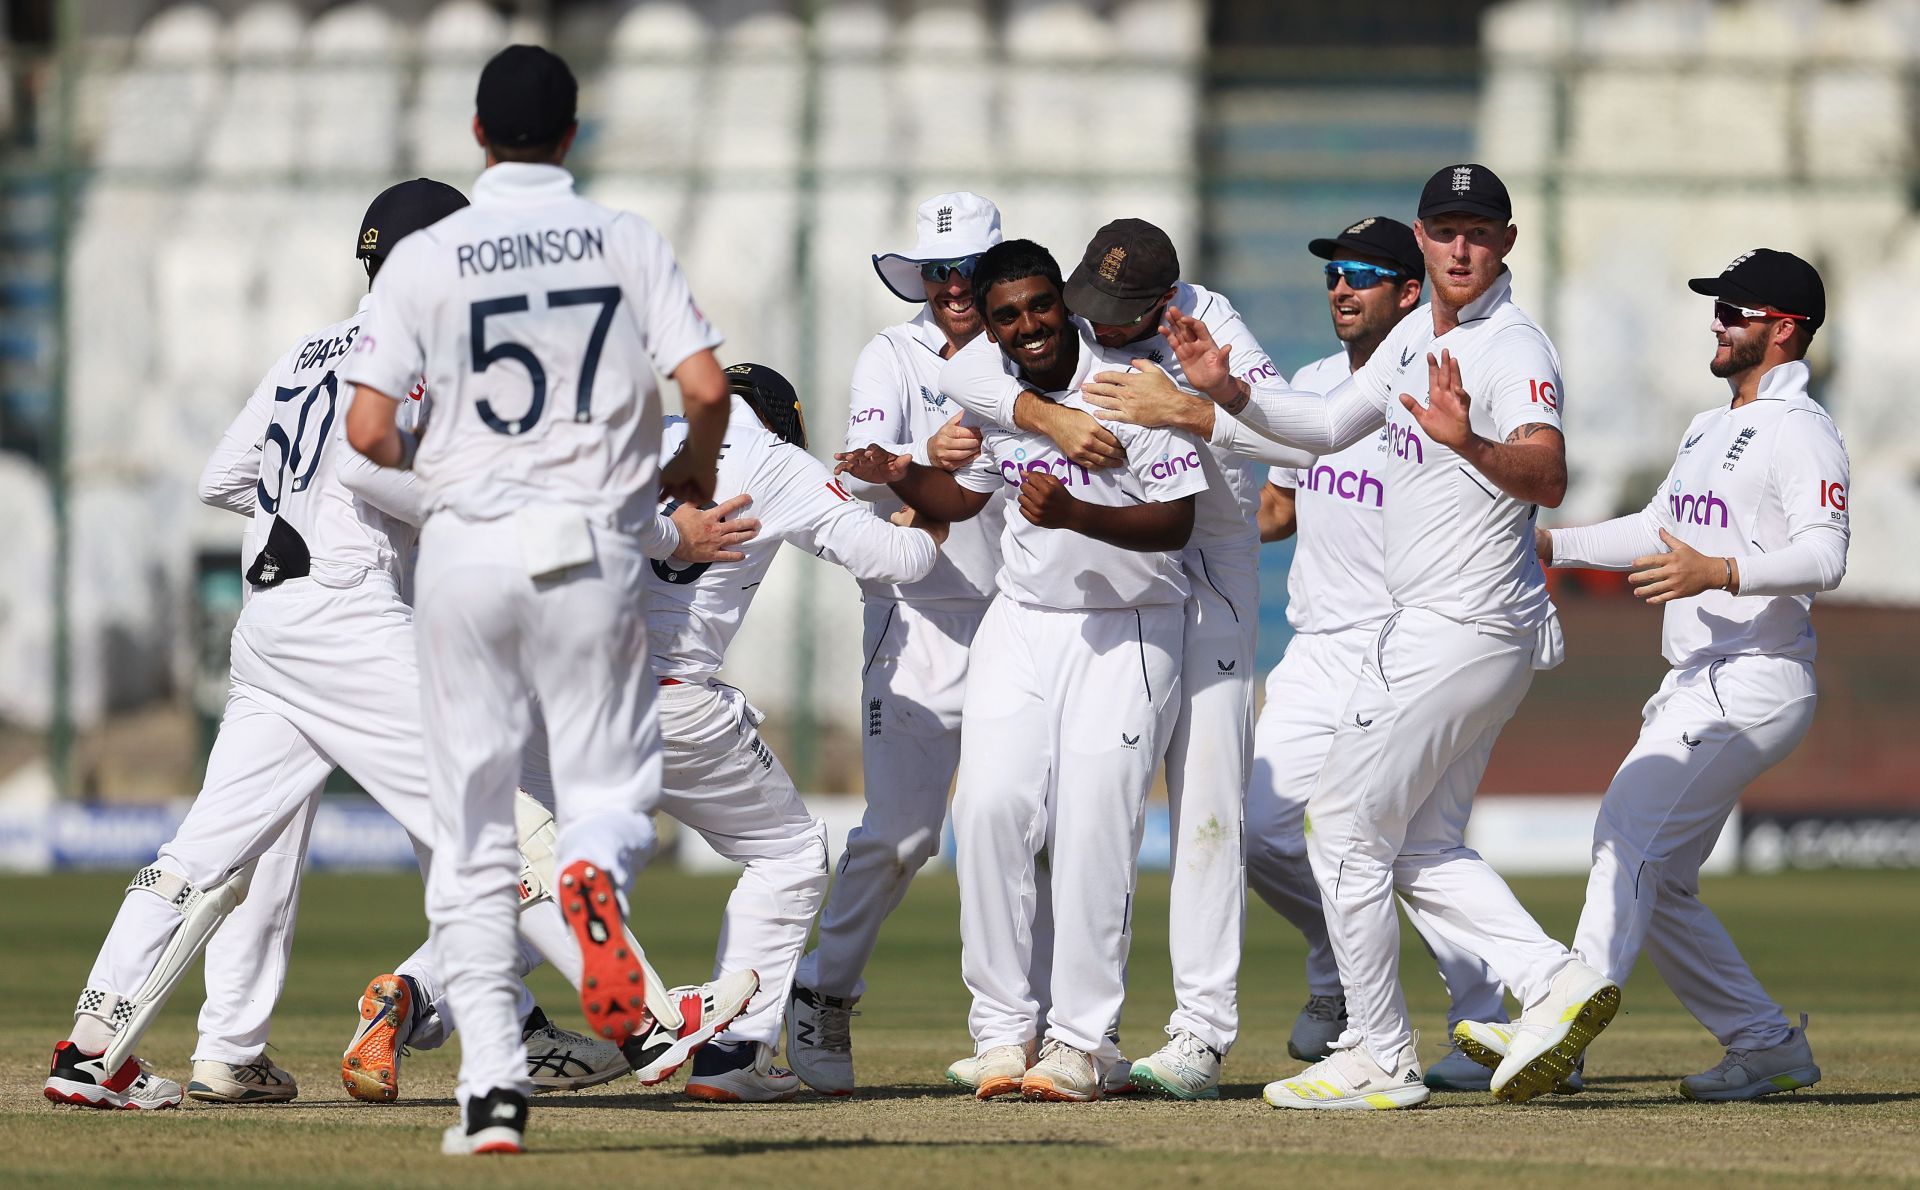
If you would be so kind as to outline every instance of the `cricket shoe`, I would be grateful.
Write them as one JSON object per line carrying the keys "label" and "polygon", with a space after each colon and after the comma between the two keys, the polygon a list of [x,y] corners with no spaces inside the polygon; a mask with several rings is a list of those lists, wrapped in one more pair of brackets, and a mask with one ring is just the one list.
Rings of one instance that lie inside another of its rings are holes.
{"label": "cricket shoe", "polygon": [[1571,961],[1554,976],[1546,996],[1523,1014],[1512,1030],[1507,1052],[1490,1081],[1494,1098],[1509,1102],[1524,1102],[1550,1092],[1569,1078],[1587,1047],[1611,1021],[1619,1008],[1621,990],[1618,984],[1578,960]]}
{"label": "cricket shoe", "polygon": [[292,1075],[278,1067],[263,1054],[248,1064],[231,1064],[215,1060],[194,1059],[186,1094],[197,1101],[227,1104],[287,1103],[297,1097],[297,1085]]}
{"label": "cricket shoe", "polygon": [[764,1103],[790,1100],[797,1096],[803,1081],[792,1071],[773,1064],[773,1045],[757,1042],[707,1044],[694,1056],[692,1073],[686,1086],[686,1096],[697,1100],[725,1103]]}
{"label": "cricket shoe", "polygon": [[582,959],[580,990],[582,1009],[593,1033],[620,1045],[647,1033],[652,1020],[646,1006],[645,975],[640,956],[631,947],[623,927],[624,915],[621,898],[609,873],[585,860],[575,860],[559,876],[558,900],[564,917],[580,948]]}
{"label": "cricket shoe", "polygon": [[86,1055],[72,1040],[63,1040],[55,1046],[49,1075],[44,1086],[44,1096],[53,1102],[101,1109],[150,1110],[178,1108],[184,1094],[179,1084],[154,1073],[139,1058],[130,1058],[109,1076],[103,1064],[105,1053]]}
{"label": "cricket shoe", "polygon": [[1776,1093],[1810,1087],[1821,1079],[1821,1071],[1815,1063],[1805,1033],[1807,1017],[1802,1013],[1800,1026],[1790,1030],[1788,1039],[1779,1045],[1763,1049],[1730,1048],[1721,1062],[1709,1071],[1685,1077],[1679,1082],[1679,1093],[1686,1099],[1698,1101],[1726,1101],[1749,1100]]}
{"label": "cricket shoe", "polygon": [[1418,1034],[1402,1051],[1393,1071],[1382,1070],[1357,1038],[1352,1046],[1336,1048],[1330,1056],[1291,1077],[1270,1083],[1263,1090],[1263,1099],[1274,1108],[1322,1110],[1388,1110],[1417,1106],[1432,1097],[1417,1060]]}
{"label": "cricket shoe", "polygon": [[668,991],[668,999],[678,1007],[682,1020],[677,1027],[662,1022],[648,1013],[646,1030],[629,1039],[620,1047],[628,1064],[643,1086],[652,1086],[671,1077],[697,1051],[744,1012],[760,985],[757,971],[729,972],[703,985],[683,985]]}
{"label": "cricket shoe", "polygon": [[1435,1090],[1477,1092],[1489,1092],[1492,1070],[1464,1052],[1460,1043],[1456,1042],[1453,1048],[1443,1057],[1426,1068],[1423,1075],[1426,1086]]}
{"label": "cricket shoe", "polygon": [[382,974],[369,982],[358,1003],[360,1023],[341,1060],[341,1074],[345,1089],[352,1098],[366,1102],[392,1102],[398,1098],[400,1061],[413,1026],[416,990],[411,980],[396,974]]}
{"label": "cricket shoe", "polygon": [[450,1156],[483,1155],[509,1155],[522,1153],[528,1112],[527,1098],[515,1091],[498,1088],[465,1103],[462,1123],[448,1127],[443,1134],[441,1153]]}
{"label": "cricket shoe", "polygon": [[1101,1076],[1103,1098],[1136,1095],[1140,1090],[1131,1080],[1133,1062],[1123,1055],[1119,1028],[1108,1031],[1107,1038],[1113,1045],[1118,1055],[1114,1059],[1095,1058],[1096,1066]]}
{"label": "cricket shoe", "polygon": [[579,1090],[607,1083],[627,1073],[630,1067],[619,1046],[554,1026],[537,1004],[522,1024],[523,1042],[526,1050],[528,1076],[536,1093]]}
{"label": "cricket shoe", "polygon": [[1169,1041],[1157,1052],[1132,1064],[1130,1082],[1140,1090],[1158,1093],[1182,1100],[1218,1099],[1222,1055],[1189,1031],[1179,1030],[1171,1033]]}
{"label": "cricket shoe", "polygon": [[[1453,1032],[1455,1051],[1428,1071],[1429,1085],[1441,1089],[1470,1090],[1491,1090],[1491,1072],[1497,1069],[1509,1050],[1516,1026],[1507,1022],[1483,1022],[1463,1021],[1456,1025]],[[1441,1067],[1451,1065],[1460,1056],[1482,1068],[1487,1075],[1475,1086],[1461,1085],[1465,1080],[1458,1080],[1451,1087],[1441,1087],[1433,1081],[1433,1076]],[[1555,1086],[1553,1093],[1567,1095],[1580,1093],[1585,1090],[1583,1078],[1584,1058],[1583,1053],[1567,1077]]]}
{"label": "cricket shoe", "polygon": [[1027,1069],[1034,1064],[1036,1043],[1028,1041],[1023,1043],[989,1047],[970,1057],[959,1060],[948,1067],[946,1075],[949,1082],[971,1089],[976,1097],[983,1100],[1005,1094],[1018,1094]]}
{"label": "cricket shoe", "polygon": [[789,1058],[794,1073],[815,1091],[825,1095],[842,1096],[851,1094],[856,1086],[851,1048],[850,1023],[857,998],[828,996],[795,984],[785,1008]]}
{"label": "cricket shoe", "polygon": [[1019,1085],[1021,1095],[1028,1100],[1059,1102],[1093,1102],[1102,1098],[1103,1083],[1092,1055],[1062,1041],[1050,1039],[1044,1045],[1037,1060],[1025,1073]]}
{"label": "cricket shoe", "polygon": [[1288,1054],[1296,1060],[1310,1062],[1322,1060],[1331,1054],[1347,1023],[1346,999],[1343,994],[1311,995],[1296,1019],[1288,1041]]}

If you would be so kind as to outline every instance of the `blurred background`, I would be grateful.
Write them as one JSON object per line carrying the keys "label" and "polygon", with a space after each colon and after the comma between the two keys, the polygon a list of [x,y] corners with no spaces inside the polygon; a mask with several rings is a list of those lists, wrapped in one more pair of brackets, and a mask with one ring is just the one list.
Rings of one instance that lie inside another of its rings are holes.
{"label": "blurred background", "polygon": [[[1573,488],[1558,523],[1589,523],[1645,504],[1691,415],[1727,396],[1709,373],[1708,307],[1683,285],[1759,244],[1794,250],[1822,268],[1831,312],[1811,354],[1817,388],[1852,448],[1853,551],[1847,581],[1818,608],[1822,706],[1808,742],[1753,789],[1720,860],[1755,867],[1920,864],[1920,560],[1909,529],[1920,510],[1920,458],[1903,395],[1920,335],[1919,0],[1572,0],[1274,2],[1258,0],[591,0],[328,3],[317,0],[9,0],[0,129],[0,868],[145,861],[191,794],[226,692],[226,639],[240,604],[239,519],[195,502],[198,470],[260,376],[298,336],[348,314],[365,282],[351,249],[366,202],[394,180],[426,174],[468,190],[482,163],[468,131],[479,64],[509,41],[538,41],[567,55],[582,83],[580,138],[570,163],[588,196],[644,214],[674,242],[701,305],[728,336],[723,360],[769,362],[800,382],[823,455],[839,438],[853,358],[875,330],[914,313],[877,282],[869,256],[911,245],[913,206],[942,189],[974,189],[1000,204],[1008,234],[1041,240],[1069,267],[1094,229],[1116,216],[1147,217],[1172,233],[1188,278],[1228,294],[1286,374],[1334,349],[1313,239],[1375,213],[1411,221],[1420,183],[1438,166],[1474,159],[1500,171],[1517,201],[1516,296],[1553,334],[1563,358]],[[1580,866],[1594,807],[1661,673],[1657,622],[1616,576],[1555,572],[1571,657],[1541,679],[1493,758],[1475,841],[1514,870]],[[727,671],[769,713],[768,737],[843,836],[858,795],[858,593],[845,573],[794,553],[774,569]],[[315,862],[412,862],[406,848],[340,777]],[[1284,543],[1265,553],[1262,660],[1271,665],[1286,641]]]}

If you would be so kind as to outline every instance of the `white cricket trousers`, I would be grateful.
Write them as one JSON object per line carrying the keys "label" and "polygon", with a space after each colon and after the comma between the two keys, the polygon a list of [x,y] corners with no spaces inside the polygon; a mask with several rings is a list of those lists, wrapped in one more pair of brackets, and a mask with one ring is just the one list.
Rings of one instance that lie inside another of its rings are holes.
{"label": "white cricket trousers", "polygon": [[761,717],[737,689],[717,682],[661,684],[658,693],[665,762],[665,785],[659,808],[701,835],[720,855],[745,867],[723,915],[714,973],[752,969],[760,973],[761,989],[750,1008],[718,1036],[718,1040],[762,1042],[778,1047],[786,1004],[796,968],[828,886],[826,826],[806,809],[787,771],[755,730]]}
{"label": "white cricket trousers", "polygon": [[1249,536],[1244,549],[1187,550],[1182,559],[1193,591],[1185,605],[1180,704],[1165,758],[1170,822],[1170,953],[1176,1005],[1166,1031],[1187,1031],[1224,1056],[1238,1034],[1237,983],[1245,924],[1245,801],[1251,767],[1259,597],[1257,540]]}
{"label": "white cricket trousers", "polygon": [[[1276,911],[1297,928],[1308,942],[1306,972],[1309,995],[1338,995],[1343,991],[1318,887],[1307,856],[1306,811],[1346,705],[1358,681],[1363,658],[1379,637],[1377,625],[1332,633],[1295,635],[1267,679],[1267,697],[1255,729],[1255,755],[1247,803],[1249,885]],[[1506,1021],[1502,987],[1482,960],[1435,931],[1426,917],[1409,907],[1409,916],[1434,959],[1449,993],[1449,1027],[1463,1020]],[[1451,766],[1443,779],[1478,778],[1474,763]],[[1451,805],[1474,790],[1438,789],[1435,795]]]}
{"label": "white cricket trousers", "polygon": [[1499,731],[1514,713],[1532,681],[1537,633],[1518,638],[1490,634],[1420,608],[1402,608],[1385,620],[1363,660],[1358,681],[1343,710],[1309,807],[1308,850],[1346,995],[1350,1031],[1357,1033],[1378,1065],[1391,1071],[1413,1036],[1398,971],[1399,929],[1393,894],[1397,891],[1413,913],[1425,917],[1435,935],[1481,958],[1524,1007],[1537,1003],[1572,954],[1545,934],[1491,867],[1463,842],[1472,799]]}
{"label": "white cricket trousers", "polygon": [[583,859],[608,872],[624,891],[656,844],[650,816],[659,803],[662,765],[654,679],[647,673],[643,589],[645,559],[634,540],[594,526],[594,559],[548,577],[530,578],[523,567],[517,521],[471,521],[441,511],[422,530],[416,578],[417,633],[426,761],[439,849],[427,881],[427,907],[435,960],[463,1040],[459,1092],[463,1102],[499,1087],[530,1093],[518,1014],[520,951],[514,928],[520,861],[512,800],[530,727],[530,698],[538,697],[546,723],[558,829],[556,871]]}
{"label": "white cricket trousers", "polygon": [[1001,597],[992,604],[975,639],[965,701],[965,726],[953,812],[961,906],[962,974],[973,1000],[968,1022],[977,1050],[1032,1040],[1042,1005],[1028,974],[1033,959],[1039,851],[1048,851],[1055,932],[1046,1036],[1111,1062],[1120,1052],[1108,1033],[1120,1015],[1145,798],[1178,711],[1183,610],[1178,604],[1114,610],[1066,611],[1026,606]]}
{"label": "white cricket trousers", "polygon": [[[272,1003],[284,984],[300,859],[316,801],[332,768],[342,767],[419,842],[433,839],[421,745],[412,615],[387,574],[369,571],[358,584],[342,589],[301,577],[249,597],[232,633],[231,689],[200,792],[173,838],[160,849],[155,864],[201,888],[212,886],[257,857],[263,857],[251,894],[207,944],[208,983],[220,1001],[203,1013],[202,1028],[225,1041],[203,1039],[196,1056],[239,1063],[253,1060],[265,1044]],[[89,976],[88,985],[130,998],[147,981],[182,918],[159,898],[134,893],[124,899]]]}
{"label": "white cricket trousers", "polygon": [[1733,656],[1669,674],[1644,708],[1642,732],[1606,791],[1595,827],[1593,865],[1573,951],[1584,962],[1623,985],[1643,948],[1675,996],[1726,1048],[1768,1048],[1786,1042],[1790,1026],[1781,1007],[1768,996],[1718,918],[1699,899],[1699,875],[1742,791],[1752,780],[1787,756],[1806,735],[1815,713],[1816,687],[1812,664],[1770,655]]}
{"label": "white cricket trousers", "polygon": [[821,917],[816,948],[803,958],[797,982],[828,997],[857,998],[865,993],[864,973],[886,919],[902,902],[916,874],[939,850],[949,795],[961,751],[961,721],[971,645],[988,605],[952,603],[927,606],[897,600],[869,599],[865,603],[860,725],[866,807],[861,824],[850,833]]}

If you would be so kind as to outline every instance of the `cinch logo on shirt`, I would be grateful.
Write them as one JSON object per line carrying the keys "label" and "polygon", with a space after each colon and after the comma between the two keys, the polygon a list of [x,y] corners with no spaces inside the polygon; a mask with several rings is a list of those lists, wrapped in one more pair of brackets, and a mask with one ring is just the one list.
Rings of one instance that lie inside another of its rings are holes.
{"label": "cinch logo on shirt", "polygon": [[1014,459],[1002,459],[999,465],[1004,479],[1010,486],[1021,486],[1025,472],[1034,471],[1053,474],[1064,486],[1090,485],[1090,471],[1060,456],[1042,456],[1028,461],[1025,450],[1017,450]]}
{"label": "cinch logo on shirt", "polygon": [[1190,451],[1183,455],[1165,456],[1150,466],[1149,471],[1152,478],[1161,480],[1170,479],[1186,471],[1200,468],[1200,462],[1197,452]]}
{"label": "cinch logo on shirt", "polygon": [[1347,470],[1335,471],[1331,466],[1321,465],[1311,469],[1307,475],[1307,490],[1327,494],[1362,504],[1369,503],[1368,491],[1371,487],[1371,505],[1376,508],[1383,507],[1384,489],[1382,482],[1363,468],[1358,472]]}
{"label": "cinch logo on shirt", "polygon": [[1729,527],[1728,508],[1726,503],[1709,489],[1704,495],[1685,494],[1681,490],[1680,481],[1675,480],[1670,495],[1670,510],[1675,520],[1680,523],[1707,526],[1714,524],[1714,514],[1717,509],[1719,528]]}
{"label": "cinch logo on shirt", "polygon": [[1423,464],[1424,460],[1423,442],[1413,429],[1390,424],[1386,430],[1388,437],[1388,448],[1401,459]]}
{"label": "cinch logo on shirt", "polygon": [[1278,377],[1278,372],[1272,361],[1268,360],[1242,374],[1241,379],[1252,385],[1263,379]]}
{"label": "cinch logo on shirt", "polygon": [[1844,483],[1820,481],[1820,498],[1821,506],[1843,512],[1847,510],[1847,492]]}
{"label": "cinch logo on shirt", "polygon": [[879,408],[867,408],[854,413],[850,419],[851,424],[861,424],[868,421],[885,418],[884,411]]}

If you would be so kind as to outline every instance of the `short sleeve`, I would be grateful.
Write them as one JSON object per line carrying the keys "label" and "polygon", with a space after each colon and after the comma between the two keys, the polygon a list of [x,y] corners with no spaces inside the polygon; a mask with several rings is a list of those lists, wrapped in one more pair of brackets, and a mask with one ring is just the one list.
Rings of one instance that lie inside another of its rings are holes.
{"label": "short sleeve", "polygon": [[632,250],[638,261],[640,293],[636,304],[640,313],[643,343],[658,373],[669,377],[688,358],[701,351],[717,348],[724,340],[697,305],[670,245],[650,224],[628,214],[619,223],[633,240]]}
{"label": "short sleeve", "polygon": [[894,448],[912,441],[905,400],[907,381],[893,347],[885,335],[879,335],[869,342],[856,361],[851,382],[846,449],[853,450],[872,444]]}
{"label": "short sleeve", "polygon": [[1295,490],[1306,486],[1306,479],[1302,470],[1295,468],[1274,467],[1269,470],[1268,483],[1277,488]]}
{"label": "short sleeve", "polygon": [[369,388],[395,400],[407,398],[424,372],[423,330],[426,313],[418,299],[423,279],[419,274],[426,265],[427,240],[421,235],[400,241],[375,278],[368,317],[339,373],[343,381]]}
{"label": "short sleeve", "polygon": [[[964,466],[952,473],[955,480],[960,486],[974,492],[992,493],[1006,482],[995,459],[992,440],[995,435],[991,428],[983,432],[982,450]],[[969,414],[962,424],[972,425],[980,421],[977,416]]]}
{"label": "short sleeve", "polygon": [[1148,499],[1154,502],[1168,502],[1203,492],[1209,484],[1199,452],[1207,448],[1185,431],[1162,429],[1142,430],[1122,440],[1128,456],[1128,468],[1141,484]]}
{"label": "short sleeve", "polygon": [[1470,399],[1488,411],[1497,434],[1497,441],[1503,441],[1522,425],[1542,424],[1561,430],[1562,381],[1556,357],[1543,336],[1531,326],[1517,326],[1491,340],[1487,355],[1474,370],[1479,374],[1468,388]]}

